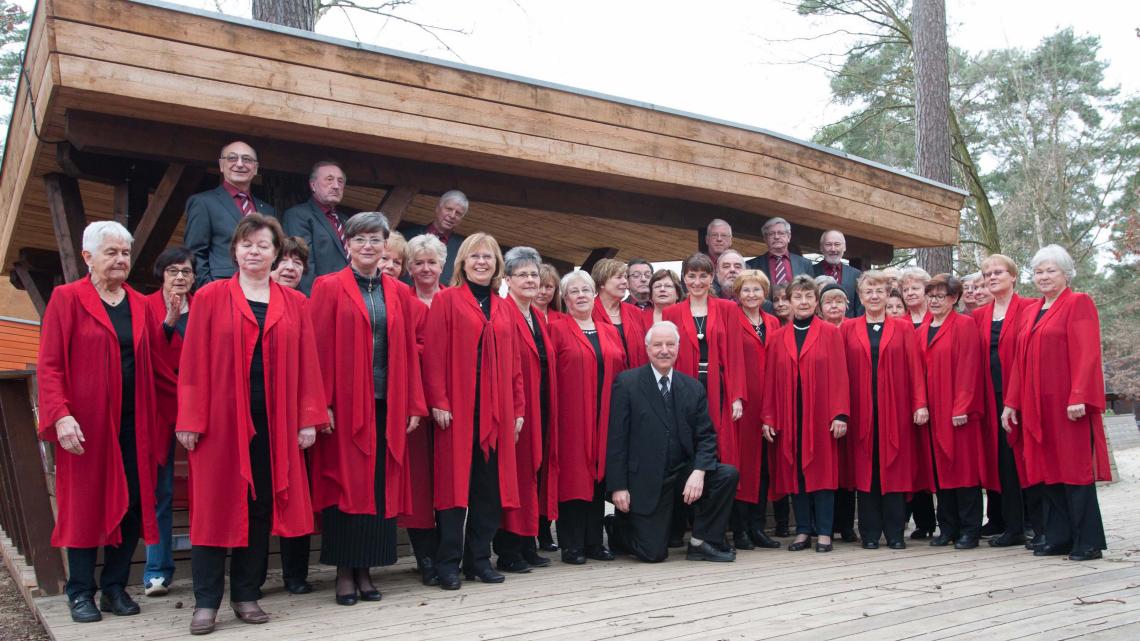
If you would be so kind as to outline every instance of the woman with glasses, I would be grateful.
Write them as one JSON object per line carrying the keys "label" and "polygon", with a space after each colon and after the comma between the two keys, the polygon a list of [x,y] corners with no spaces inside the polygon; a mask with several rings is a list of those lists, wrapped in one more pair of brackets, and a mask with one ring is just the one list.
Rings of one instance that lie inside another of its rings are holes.
{"label": "woman with glasses", "polygon": [[663,311],[683,299],[680,279],[674,271],[667,269],[659,269],[652,276],[650,280],[650,292],[651,306],[643,311],[644,315],[644,323],[647,328],[663,319]]}

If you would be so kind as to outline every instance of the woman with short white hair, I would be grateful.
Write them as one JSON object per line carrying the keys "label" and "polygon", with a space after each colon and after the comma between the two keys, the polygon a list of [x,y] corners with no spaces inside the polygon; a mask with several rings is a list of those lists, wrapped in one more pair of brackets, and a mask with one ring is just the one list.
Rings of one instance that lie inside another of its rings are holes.
{"label": "woman with short white hair", "polygon": [[447,257],[447,250],[445,245],[435,236],[431,234],[422,234],[407,241],[404,251],[403,266],[411,278],[416,297],[422,302],[429,307],[435,294],[439,292],[441,288],[440,280]]}
{"label": "woman with short white hair", "polygon": [[1033,281],[1043,298],[1025,309],[1026,327],[1017,343],[1016,358],[1005,399],[1002,423],[1014,443],[1020,443],[1025,461],[1024,488],[1043,483],[1046,505],[1045,542],[1034,551],[1035,557],[1066,554],[1075,561],[1098,559],[1107,546],[1094,482],[1112,480],[1102,417],[1105,400],[1098,312],[1089,295],[1069,289],[1076,270],[1069,253],[1057,245],[1049,245],[1038,251],[1032,260]]}
{"label": "woman with short white hair", "polygon": [[925,270],[916,266],[906,267],[901,271],[899,281],[899,289],[903,295],[903,299],[915,330],[930,318],[930,313],[927,305],[926,286],[931,280],[930,274]]}

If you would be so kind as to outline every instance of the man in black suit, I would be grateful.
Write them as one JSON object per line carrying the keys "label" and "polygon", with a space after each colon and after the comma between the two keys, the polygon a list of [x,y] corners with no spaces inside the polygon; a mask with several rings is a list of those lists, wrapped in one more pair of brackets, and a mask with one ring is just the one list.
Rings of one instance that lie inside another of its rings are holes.
{"label": "man in black suit", "polygon": [[813,275],[812,263],[802,256],[790,251],[791,226],[784,218],[773,217],[762,226],[762,233],[769,251],[746,262],[747,269],[759,269],[767,276],[773,289],[778,285],[790,283],[794,277],[802,274]]}
{"label": "man in black suit", "polygon": [[695,519],[686,559],[726,562],[735,560],[735,553],[723,543],[739,475],[735,467],[717,462],[716,434],[708,414],[706,391],[698,381],[672,369],[678,354],[679,335],[675,324],[664,320],[653,325],[645,337],[650,364],[620,373],[613,386],[606,463],[606,485],[617,511],[615,518],[606,520],[611,548],[651,563],[665,560],[677,484],[684,483],[682,496],[686,504],[694,506]]}
{"label": "man in black suit", "polygon": [[213,190],[192,195],[187,201],[186,208],[187,221],[184,236],[184,244],[192,253],[198,287],[215,280],[227,279],[235,273],[236,267],[230,255],[231,240],[235,228],[241,217],[253,213],[276,217],[276,212],[272,206],[254,197],[249,190],[258,170],[258,159],[255,151],[247,143],[236,141],[225,146],[220,153],[219,166],[222,176],[222,183]]}
{"label": "man in black suit", "polygon": [[862,271],[842,262],[846,247],[845,236],[839,230],[828,230],[822,234],[820,242],[820,251],[824,258],[813,266],[813,276],[819,276],[824,275],[833,277],[846,294],[849,302],[846,315],[852,318],[863,314],[863,308],[857,293],[857,281]]}
{"label": "man in black suit", "polygon": [[304,238],[310,250],[308,263],[301,281],[299,289],[307,295],[311,293],[312,285],[316,277],[341,270],[348,265],[344,233],[345,215],[336,209],[343,199],[346,177],[341,167],[333,161],[324,160],[315,164],[311,172],[309,185],[313,195],[310,199],[286,210],[282,218],[283,227],[286,235]]}
{"label": "man in black suit", "polygon": [[427,233],[433,234],[443,242],[447,249],[447,258],[440,279],[441,285],[450,286],[452,278],[455,257],[465,237],[453,232],[465,216],[469,207],[468,199],[462,191],[456,190],[451,190],[444,193],[438,201],[433,222],[427,225],[408,225],[401,230],[408,241],[417,236]]}

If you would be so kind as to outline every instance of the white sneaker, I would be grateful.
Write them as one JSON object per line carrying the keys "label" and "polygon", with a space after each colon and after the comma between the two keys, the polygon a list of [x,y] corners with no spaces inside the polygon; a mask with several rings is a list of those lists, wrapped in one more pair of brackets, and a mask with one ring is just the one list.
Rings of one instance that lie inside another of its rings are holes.
{"label": "white sneaker", "polygon": [[169,590],[164,580],[160,577],[152,577],[144,586],[144,594],[148,597],[154,597],[166,595]]}

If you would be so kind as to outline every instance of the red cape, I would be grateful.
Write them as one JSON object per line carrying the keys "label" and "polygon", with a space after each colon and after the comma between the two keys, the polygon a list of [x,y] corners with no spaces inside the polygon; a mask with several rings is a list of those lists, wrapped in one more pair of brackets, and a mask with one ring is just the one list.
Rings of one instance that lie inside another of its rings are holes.
{"label": "red cape", "polygon": [[738,458],[739,480],[735,499],[753,504],[758,501],[761,481],[761,465],[765,456],[771,461],[772,451],[762,434],[762,409],[763,387],[766,376],[766,362],[768,346],[780,328],[779,319],[765,312],[760,312],[765,329],[765,342],[761,343],[750,321],[738,307],[729,317],[730,330],[739,334],[736,339],[742,347],[739,356],[730,356],[731,360],[740,361],[743,366],[746,398],[743,415],[737,423]]}
{"label": "red cape", "polygon": [[[542,374],[538,351],[531,328],[513,300],[508,295],[506,299],[514,313],[516,341],[519,346],[520,363],[525,401],[524,425],[516,446],[517,466],[517,477],[520,499],[520,509],[504,511],[502,519],[502,529],[516,534],[533,537],[538,534],[539,514],[545,514],[551,519],[557,519],[557,495],[539,475],[543,463],[544,433],[547,441],[556,440],[557,430],[556,395],[551,392],[547,412],[550,419],[547,425],[543,425],[540,387]],[[555,387],[556,357],[545,321],[537,310],[531,307],[531,316],[538,325],[547,359],[547,389],[553,391]]]}
{"label": "red cape", "polygon": [[[210,283],[197,292],[194,313],[189,320],[179,373],[179,410],[176,430],[202,434],[195,449],[189,453],[190,526],[192,544],[225,547],[246,547],[248,530],[247,494],[254,491],[248,446],[255,433],[250,412],[249,372],[259,328],[235,274],[231,279]],[[301,428],[328,424],[326,402],[313,329],[305,306],[309,303],[303,294],[271,282],[269,303],[262,340],[273,490],[272,534],[290,537],[312,532],[313,516],[305,466],[297,435]]]}
{"label": "red cape", "polygon": [[557,488],[558,501],[593,500],[595,484],[604,480],[612,383],[617,374],[625,369],[621,340],[614,326],[595,321],[603,356],[603,376],[599,406],[597,376],[598,364],[594,349],[572,316],[566,316],[548,325],[557,365],[556,372],[557,386],[551,391],[557,402],[557,453],[552,459],[548,482]]}
{"label": "red cape", "polygon": [[[411,502],[406,513],[398,517],[397,526],[407,528],[430,529],[435,527],[434,495],[434,458],[433,435],[435,427],[430,415],[422,419],[418,429],[407,435],[408,471],[411,487]],[[424,332],[429,307],[413,295],[411,302],[412,321],[416,335],[416,360],[422,364]]]}
{"label": "red cape", "polygon": [[[1024,488],[1041,483],[1083,485],[1112,479],[1103,423],[1105,400],[1098,312],[1090,296],[1066,289],[1054,302],[1039,322],[1033,323],[1044,304],[1044,299],[1031,302],[1024,311],[1026,326],[1018,341],[1016,361],[1007,390],[1005,405],[1017,410],[1019,422],[1011,437],[1023,450],[1026,474],[1020,479]],[[1066,407],[1077,404],[1086,405],[1086,415],[1077,421],[1069,421]]]}
{"label": "red cape", "polygon": [[424,383],[428,406],[452,412],[452,424],[446,429],[436,429],[434,436],[435,509],[467,507],[475,423],[476,355],[482,340],[482,353],[480,391],[479,443],[485,457],[493,450],[497,452],[501,504],[504,509],[519,508],[516,468],[515,421],[526,413],[514,324],[509,302],[492,293],[490,321],[486,319],[478,303],[467,286],[447,288],[437,294],[428,313],[424,344]]}
{"label": "red cape", "polygon": [[[104,305],[89,277],[54,289],[43,318],[37,368],[40,439],[56,443],[55,422],[66,416],[73,416],[83,433],[85,454],[73,456],[61,447],[55,448],[57,516],[51,542],[55,547],[88,548],[121,543],[119,525],[129,506],[128,490],[119,443],[122,386],[119,343]],[[143,537],[148,544],[158,543],[154,495],[156,469],[167,452],[169,419],[164,415],[173,405],[173,377],[151,348],[161,331],[149,311],[145,297],[124,285],[131,314],[135,364],[135,412],[136,456],[140,488]]]}
{"label": "red cape", "polygon": [[930,460],[930,439],[928,427],[913,424],[913,414],[918,410],[927,407],[924,371],[912,324],[908,319],[887,318],[882,326],[877,365],[877,389],[872,388],[872,371],[870,343],[865,315],[845,321],[842,327],[850,387],[851,411],[847,438],[852,444],[852,479],[854,488],[864,492],[871,492],[875,425],[872,401],[877,398],[880,485],[882,493],[930,491],[935,489]]}
{"label": "red cape", "polygon": [[[972,316],[977,326],[981,347],[981,366],[982,388],[984,392],[983,403],[983,424],[986,437],[983,443],[988,464],[992,464],[996,470],[998,445],[997,440],[1002,408],[996,407],[996,399],[991,376],[991,327],[993,319],[994,306],[992,302],[973,311]],[[1001,375],[1003,405],[1013,368],[1019,337],[1026,327],[1026,315],[1023,310],[1035,301],[1013,294],[1006,311],[999,338],[998,347]],[[1025,476],[1024,459],[1021,447],[1012,446],[1019,477],[1020,480]]]}
{"label": "red cape", "polygon": [[[982,486],[988,489],[998,490],[997,470],[987,459],[983,445],[982,406],[981,349],[976,327],[971,317],[951,311],[931,342],[927,343],[932,316],[915,331],[918,346],[922,355],[926,373],[931,436],[938,489],[949,489]],[[968,416],[965,425],[955,427],[952,422],[953,416]]]}
{"label": "red cape", "polygon": [[[173,378],[170,383],[172,390],[169,407],[165,413],[169,415],[169,420],[159,427],[158,437],[155,442],[160,465],[166,465],[169,448],[163,448],[161,443],[169,443],[173,436],[173,428],[177,413],[176,402],[176,379],[180,361],[183,341],[182,335],[175,330],[168,340],[163,326],[166,316],[166,304],[160,288],[159,290],[145,297],[149,309],[151,321],[157,325],[151,350],[154,358],[162,360],[165,368]],[[192,305],[193,295],[187,297],[188,310]]]}
{"label": "red cape", "polygon": [[[631,304],[622,302],[620,308],[622,327],[619,337],[625,359],[624,369],[634,368],[648,363],[648,359],[644,339],[648,327],[644,323],[643,311]],[[592,315],[593,319],[598,326],[605,324],[616,329],[603,305],[600,296],[595,299],[595,305]],[[573,318],[567,314],[567,318]]]}
{"label": "red cape", "polygon": [[[796,461],[797,448],[803,449],[801,455],[806,492],[838,489],[838,444],[830,431],[831,423],[837,416],[849,414],[849,384],[846,365],[843,358],[843,343],[839,328],[814,317],[798,358],[793,323],[782,327],[769,343],[763,399],[762,422],[776,429],[775,454],[770,470],[771,480],[771,496],[775,498],[798,492]],[[797,442],[797,377],[801,379],[803,396],[802,443]]]}
{"label": "red cape", "polygon": [[[311,455],[313,509],[317,511],[336,505],[342,512],[354,514],[375,514],[376,431],[379,427],[375,411],[375,393],[373,377],[373,337],[370,319],[352,269],[348,266],[338,272],[319,277],[313,284],[311,303],[308,307],[316,335],[321,336],[318,348],[326,402],[333,411],[335,428],[331,435],[319,434]],[[391,518],[409,511],[412,502],[406,434],[408,417],[427,415],[423,396],[412,308],[412,295],[406,286],[388,276],[380,278],[384,299],[387,333],[387,363],[386,416],[382,418],[386,436],[385,469],[385,517]]]}
{"label": "red cape", "polygon": [[[734,316],[740,313],[733,302],[710,297],[707,300],[706,333],[705,338],[708,344],[708,374],[706,386],[709,414],[717,434],[718,458],[723,463],[739,467],[739,448],[735,424],[732,418],[732,402],[738,399],[747,400],[744,381],[743,360],[737,356],[742,352],[741,334],[730,329]],[[677,326],[681,337],[675,366],[677,370],[699,380],[698,375],[700,351],[696,327],[691,310],[690,301],[686,300],[671,306],[662,312],[663,320],[671,321]]]}

